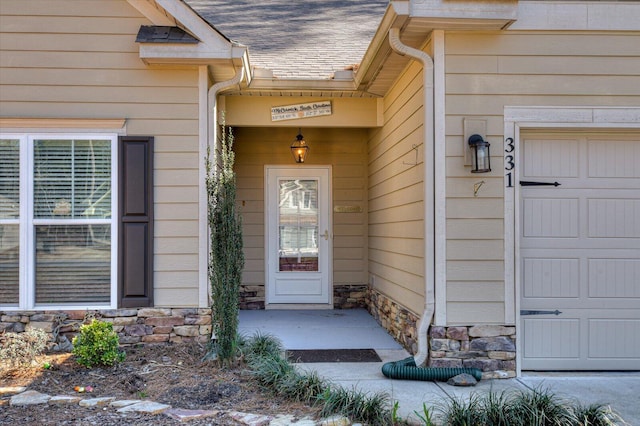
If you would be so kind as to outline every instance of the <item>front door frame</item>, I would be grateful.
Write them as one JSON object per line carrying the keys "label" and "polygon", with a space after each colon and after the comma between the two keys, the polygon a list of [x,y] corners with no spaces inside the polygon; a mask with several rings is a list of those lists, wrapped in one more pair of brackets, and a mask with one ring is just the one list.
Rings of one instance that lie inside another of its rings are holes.
{"label": "front door frame", "polygon": [[[264,183],[265,193],[264,209],[265,213],[265,245],[264,249],[265,261],[265,309],[333,309],[333,251],[332,204],[332,165],[299,166],[271,165],[265,165]],[[291,301],[293,302],[273,301],[272,291],[274,283],[272,275],[276,272],[273,266],[273,254],[270,249],[273,245],[272,238],[278,238],[277,229],[272,229],[271,215],[278,214],[269,206],[274,196],[270,182],[270,171],[278,173],[277,177],[282,177],[283,172],[291,177],[314,177],[326,173],[327,177],[326,188],[319,187],[319,196],[322,200],[322,191],[326,192],[325,208],[319,213],[325,215],[324,219],[328,233],[328,241],[325,256],[320,266],[324,271],[323,277],[326,295],[326,299],[320,302]]]}

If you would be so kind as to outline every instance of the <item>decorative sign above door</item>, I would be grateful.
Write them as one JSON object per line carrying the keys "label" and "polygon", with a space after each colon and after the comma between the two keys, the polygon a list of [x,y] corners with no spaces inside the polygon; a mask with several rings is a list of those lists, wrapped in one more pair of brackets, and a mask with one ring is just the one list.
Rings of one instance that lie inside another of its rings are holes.
{"label": "decorative sign above door", "polygon": [[331,101],[319,101],[317,102],[283,106],[271,107],[271,121],[277,121],[290,120],[320,116],[332,114],[332,106]]}

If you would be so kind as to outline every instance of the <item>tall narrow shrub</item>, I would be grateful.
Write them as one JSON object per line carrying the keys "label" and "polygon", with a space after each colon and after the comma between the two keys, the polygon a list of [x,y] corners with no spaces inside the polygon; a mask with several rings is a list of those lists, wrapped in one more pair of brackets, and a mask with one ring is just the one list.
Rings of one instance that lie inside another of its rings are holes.
{"label": "tall narrow shrub", "polygon": [[208,219],[210,231],[210,251],[208,269],[212,300],[212,322],[215,339],[212,349],[212,356],[218,359],[221,364],[230,364],[236,354],[239,304],[239,291],[244,260],[241,226],[241,219],[236,209],[236,181],[233,167],[235,158],[233,150],[234,137],[231,129],[223,124],[219,150],[215,163],[211,158],[211,151],[207,156],[207,173],[206,184],[208,196]]}

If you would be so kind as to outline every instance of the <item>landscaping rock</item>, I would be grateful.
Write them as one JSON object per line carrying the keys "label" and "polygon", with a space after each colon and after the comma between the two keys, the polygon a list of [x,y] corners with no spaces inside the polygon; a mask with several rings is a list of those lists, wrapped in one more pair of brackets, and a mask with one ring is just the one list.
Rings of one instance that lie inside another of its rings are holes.
{"label": "landscaping rock", "polygon": [[337,415],[322,420],[320,424],[320,426],[349,426],[351,425],[351,421],[347,418],[343,416]]}
{"label": "landscaping rock", "polygon": [[304,418],[296,420],[295,416],[291,415],[278,415],[273,418],[269,424],[269,426],[318,426],[317,422],[309,418]]}
{"label": "landscaping rock", "polygon": [[80,406],[89,408],[94,407],[104,406],[109,404],[110,403],[116,399],[113,397],[101,397],[99,398],[93,398],[81,400],[79,403]]}
{"label": "landscaping rock", "polygon": [[117,410],[118,413],[127,413],[134,412],[146,414],[159,414],[171,408],[170,405],[163,404],[151,401],[145,401],[126,406]]}
{"label": "landscaping rock", "polygon": [[29,390],[22,393],[12,396],[10,402],[10,406],[20,406],[29,405],[46,404],[51,399],[50,395],[40,393],[32,390]]}
{"label": "landscaping rock", "polygon": [[11,395],[13,395],[21,393],[26,391],[27,389],[26,387],[18,386],[11,386],[7,387],[0,387],[0,396]]}
{"label": "landscaping rock", "polygon": [[164,414],[168,416],[181,422],[217,416],[221,412],[217,410],[193,410],[174,408],[164,411]]}
{"label": "landscaping rock", "polygon": [[452,386],[462,386],[460,387],[475,386],[478,382],[474,377],[467,373],[463,373],[449,379],[446,383]]}
{"label": "landscaping rock", "polygon": [[49,405],[57,405],[74,404],[78,404],[82,399],[83,398],[77,396],[57,395],[58,396],[53,396],[48,402]]}
{"label": "landscaping rock", "polygon": [[121,408],[135,404],[142,402],[144,402],[141,400],[118,400],[110,403],[109,405],[115,408]]}
{"label": "landscaping rock", "polygon": [[248,413],[238,412],[232,411],[234,412],[228,412],[227,415],[236,421],[242,424],[249,426],[266,426],[270,424],[272,417],[268,416],[261,415]]}

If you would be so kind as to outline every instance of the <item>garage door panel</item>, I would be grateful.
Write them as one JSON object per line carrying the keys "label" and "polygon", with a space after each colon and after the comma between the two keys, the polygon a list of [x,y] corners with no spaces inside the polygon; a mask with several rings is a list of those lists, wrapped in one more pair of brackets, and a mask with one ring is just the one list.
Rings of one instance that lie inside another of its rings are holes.
{"label": "garage door panel", "polygon": [[562,238],[578,236],[578,227],[579,221],[578,212],[579,199],[539,198],[529,198],[524,200],[523,213],[524,237],[557,237]]}
{"label": "garage door panel", "polygon": [[575,360],[579,359],[580,353],[580,318],[574,318],[552,319],[548,318],[527,318],[523,320],[524,330],[527,339],[524,341],[523,354],[524,359],[568,359]]}
{"label": "garage door panel", "polygon": [[612,198],[600,199],[590,198],[588,201],[588,236],[592,238],[640,238],[640,200],[628,199],[610,199]]}
{"label": "garage door panel", "polygon": [[[588,135],[573,138],[538,135],[521,138],[520,179],[544,183],[559,182],[559,186],[521,186],[519,257],[521,288],[522,368],[548,370],[619,370],[640,369],[640,134]],[[554,156],[561,158],[560,164]]]}
{"label": "garage door panel", "polygon": [[640,178],[640,164],[637,160],[640,156],[640,144],[633,140],[590,140],[588,144],[588,176],[594,178]]}
{"label": "garage door panel", "polygon": [[595,319],[593,318],[588,321],[589,327],[589,358],[607,358],[611,360],[620,359],[635,359],[640,358],[640,319],[637,318],[638,312],[635,318],[619,319]]}
{"label": "garage door panel", "polygon": [[576,139],[571,140],[563,139],[527,139],[526,144],[523,149],[524,153],[522,164],[523,170],[523,176],[530,177],[577,177],[579,172],[578,157],[579,141]]}
{"label": "garage door panel", "polygon": [[561,298],[575,298],[579,297],[579,289],[580,263],[579,259],[534,258],[524,259],[524,276],[527,283],[523,296],[526,298],[546,298],[550,297]]}
{"label": "garage door panel", "polygon": [[595,259],[593,258],[588,260],[589,264],[589,296],[593,298],[636,298],[640,300],[640,265],[640,259]]}

